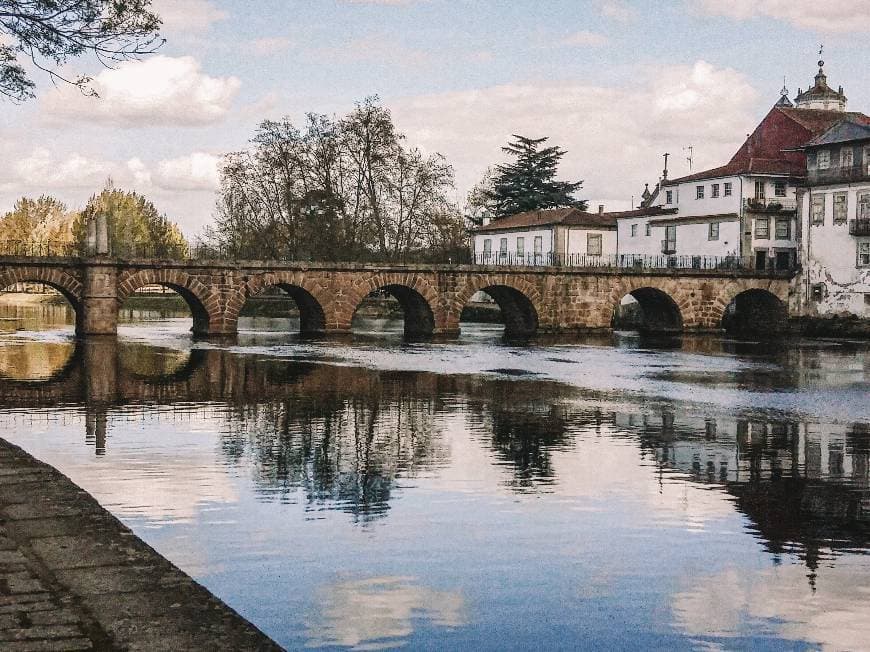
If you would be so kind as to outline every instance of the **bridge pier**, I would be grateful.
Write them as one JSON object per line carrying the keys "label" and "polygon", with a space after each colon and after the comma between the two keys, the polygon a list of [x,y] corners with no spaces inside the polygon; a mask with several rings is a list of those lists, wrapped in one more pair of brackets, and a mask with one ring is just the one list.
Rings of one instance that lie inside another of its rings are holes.
{"label": "bridge pier", "polygon": [[84,262],[83,269],[83,285],[81,307],[81,314],[77,318],[77,335],[117,335],[118,313],[118,270],[116,261],[92,259]]}

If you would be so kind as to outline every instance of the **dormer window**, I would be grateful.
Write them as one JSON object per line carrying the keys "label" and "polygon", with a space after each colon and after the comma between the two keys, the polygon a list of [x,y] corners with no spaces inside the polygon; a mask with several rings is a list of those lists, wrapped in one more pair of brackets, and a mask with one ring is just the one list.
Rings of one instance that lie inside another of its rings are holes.
{"label": "dormer window", "polygon": [[819,150],[817,153],[817,168],[821,170],[829,169],[830,165],[830,152],[827,150]]}
{"label": "dormer window", "polygon": [[666,204],[670,204],[669,205],[673,203],[673,191],[669,190],[667,191],[666,192]]}

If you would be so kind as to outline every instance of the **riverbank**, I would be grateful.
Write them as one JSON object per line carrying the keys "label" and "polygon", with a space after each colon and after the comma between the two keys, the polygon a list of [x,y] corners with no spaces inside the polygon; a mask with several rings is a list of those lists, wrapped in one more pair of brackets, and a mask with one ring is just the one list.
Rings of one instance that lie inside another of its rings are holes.
{"label": "riverbank", "polygon": [[16,446],[0,438],[0,646],[4,650],[281,650],[276,643],[151,548],[74,483],[54,468],[39,461]]}

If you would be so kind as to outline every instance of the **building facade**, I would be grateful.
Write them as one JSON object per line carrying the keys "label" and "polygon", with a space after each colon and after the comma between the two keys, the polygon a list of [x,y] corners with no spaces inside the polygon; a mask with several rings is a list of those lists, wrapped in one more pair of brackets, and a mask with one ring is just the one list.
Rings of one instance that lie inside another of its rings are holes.
{"label": "building facade", "polygon": [[616,218],[611,214],[602,212],[590,213],[571,208],[564,208],[524,212],[495,220],[472,230],[474,261],[479,264],[530,265],[570,265],[574,264],[595,265],[596,261],[605,261],[613,258],[617,252]]}
{"label": "building facade", "polygon": [[799,211],[803,235],[801,246],[802,285],[800,294],[803,314],[808,316],[831,317],[852,315],[870,319],[870,122],[845,119],[806,145],[807,167],[806,183],[799,191]]}

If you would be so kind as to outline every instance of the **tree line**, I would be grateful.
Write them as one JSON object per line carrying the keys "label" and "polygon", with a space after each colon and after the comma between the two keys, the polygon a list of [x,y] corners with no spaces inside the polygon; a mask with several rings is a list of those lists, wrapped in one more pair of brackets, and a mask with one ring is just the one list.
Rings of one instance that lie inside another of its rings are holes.
{"label": "tree line", "polygon": [[189,244],[176,224],[158,211],[154,204],[138,193],[114,188],[109,182],[102,192],[92,195],[82,210],[70,210],[64,203],[53,197],[45,195],[35,198],[21,197],[12,209],[0,217],[0,248],[12,253],[17,251],[85,255],[87,251],[87,224],[90,219],[103,214],[107,219],[111,254],[119,256],[144,255],[157,257],[184,258],[189,255]]}

